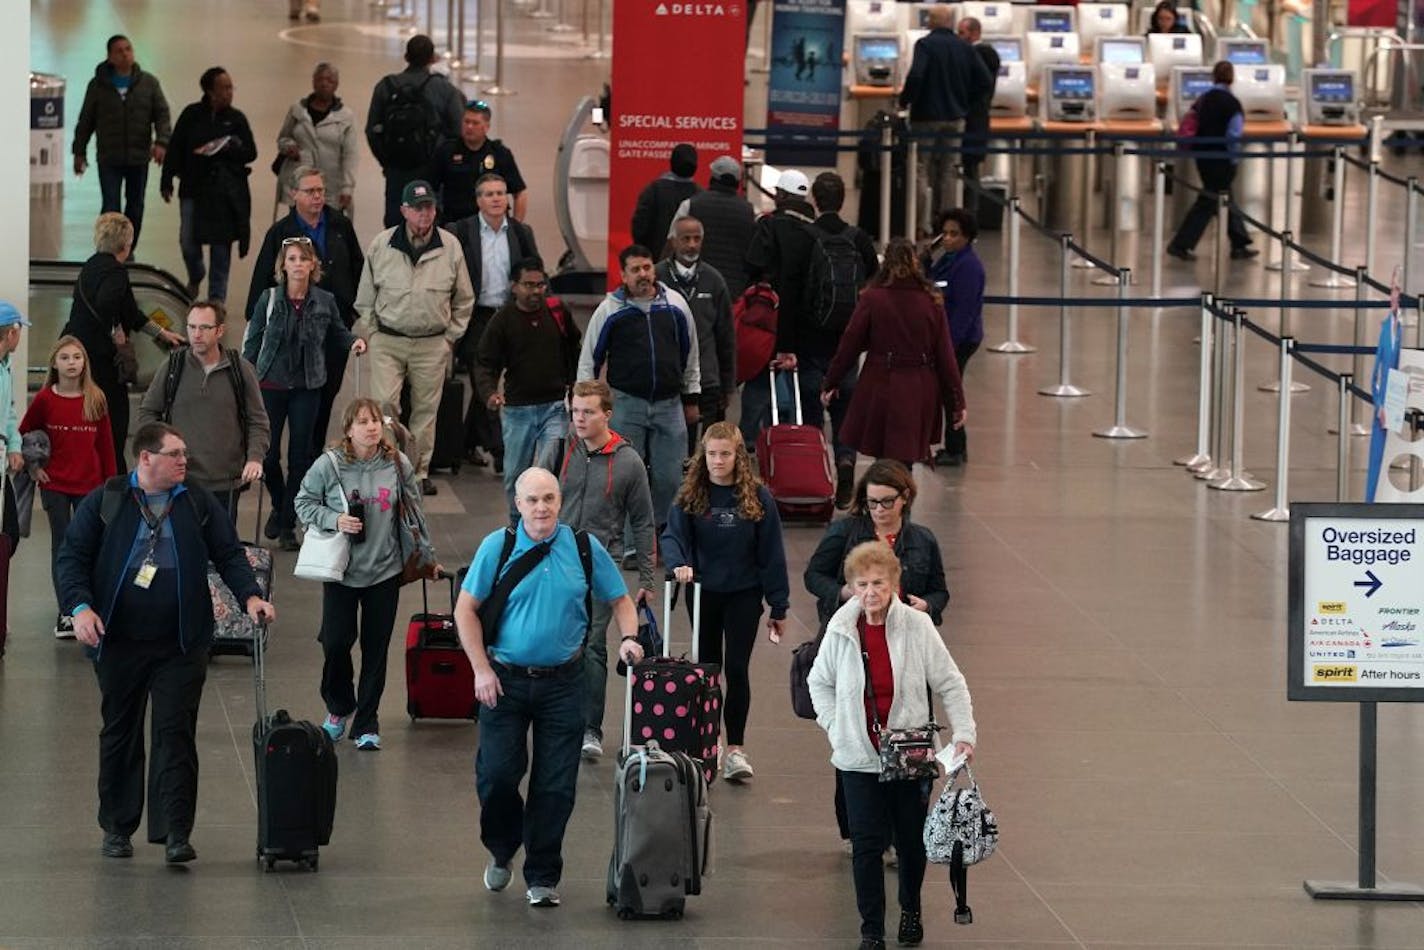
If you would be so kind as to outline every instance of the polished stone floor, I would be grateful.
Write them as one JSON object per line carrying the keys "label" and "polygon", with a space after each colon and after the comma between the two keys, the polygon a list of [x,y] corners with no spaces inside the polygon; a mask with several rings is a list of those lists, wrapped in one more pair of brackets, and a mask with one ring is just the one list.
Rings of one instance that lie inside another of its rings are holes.
{"label": "polished stone floor", "polygon": [[[1070,376],[1094,395],[1068,401],[1035,394],[1058,379],[1057,313],[1025,308],[1021,336],[1040,348],[1031,355],[978,354],[967,371],[972,462],[962,469],[921,472],[916,516],[940,537],[953,597],[942,633],[971,684],[980,731],[979,778],[1004,830],[999,854],[971,873],[972,927],[954,926],[946,874],[932,868],[924,887],[928,945],[1124,947],[1424,947],[1424,908],[1412,904],[1314,903],[1301,889],[1302,878],[1348,879],[1356,869],[1356,710],[1285,701],[1286,528],[1247,518],[1270,505],[1269,495],[1212,492],[1171,463],[1195,446],[1197,311],[1134,309],[1127,422],[1149,431],[1147,440],[1112,443],[1090,435],[1112,420],[1113,326],[1109,309],[1074,311]],[[681,923],[619,923],[602,902],[611,835],[611,763],[581,768],[560,910],[530,911],[517,891],[485,893],[471,768],[478,727],[405,719],[399,643],[393,641],[382,753],[362,755],[343,745],[337,831],[317,873],[262,874],[251,858],[255,819],[250,746],[253,699],[248,667],[231,657],[214,662],[198,726],[203,770],[194,865],[173,872],[150,847],[128,862],[100,859],[94,820],[98,689],[76,646],[52,640],[46,530],[41,517],[12,565],[9,653],[0,664],[0,940],[4,948],[230,948],[851,946],[858,927],[848,865],[835,835],[826,744],[815,725],[793,718],[785,695],[789,647],[813,633],[814,603],[796,581],[790,643],[757,646],[748,749],[758,775],[747,787],[715,786],[716,871]],[[182,3],[112,1],[34,4],[34,67],[71,77],[70,115],[109,32],[126,32],[177,108],[197,95],[196,75],[214,61],[228,66],[266,156],[285,105],[305,90],[312,62],[330,58],[343,67],[343,91],[363,114],[372,82],[396,63],[400,38],[363,4],[327,1],[323,24],[286,31],[285,3]],[[576,97],[600,84],[607,67],[546,39],[537,21],[512,15],[505,80],[518,94],[495,101],[495,128],[516,150],[534,191],[531,219],[550,258],[558,251],[550,198],[551,145]],[[1424,775],[1424,717],[1402,704],[1380,710],[1379,870],[1384,881],[1424,881],[1424,830],[1418,789]],[[305,717],[319,716],[316,588],[291,578],[291,555],[277,554],[279,621],[270,658],[271,701]],[[1290,500],[1329,500],[1335,497],[1334,389],[1318,379],[1294,400]],[[503,501],[488,469],[443,479],[429,509],[445,563],[461,563],[499,519]],[[39,204],[35,252],[83,258],[98,195],[92,172],[57,204]],[[1274,372],[1275,353],[1250,339],[1244,459],[1257,475],[1273,479],[1277,398],[1253,387]],[[141,257],[177,272],[176,212],[161,205],[153,181]],[[1023,292],[1056,293],[1058,265],[1050,242],[1025,236]],[[1330,310],[1295,314],[1301,340],[1344,343],[1352,318]],[[380,180],[373,161],[363,156],[355,219],[363,237],[376,231]],[[1398,196],[1381,204],[1381,273],[1399,257],[1403,212]],[[1256,264],[1236,264],[1229,275],[1233,294],[1270,296],[1276,283]],[[1192,295],[1210,272],[1171,263],[1167,293]],[[793,570],[802,570],[819,532],[799,526],[786,531]],[[980,241],[995,292],[1004,288],[1004,250],[992,232]],[[1352,250],[1368,225],[1353,194],[1348,226]],[[1004,311],[990,309],[988,343],[1004,338]],[[1075,270],[1073,294],[1110,296]],[[1350,476],[1358,496],[1364,456],[1356,439]],[[265,157],[253,169],[254,192],[270,186]],[[406,591],[402,615],[419,609],[419,591]],[[233,287],[245,289],[249,262],[238,263]],[[1417,159],[1391,159],[1391,167],[1418,171]]]}

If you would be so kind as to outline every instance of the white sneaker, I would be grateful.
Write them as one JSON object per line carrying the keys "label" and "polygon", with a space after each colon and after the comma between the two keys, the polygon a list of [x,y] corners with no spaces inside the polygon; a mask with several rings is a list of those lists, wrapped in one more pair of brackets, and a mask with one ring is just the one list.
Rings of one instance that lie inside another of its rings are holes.
{"label": "white sneaker", "polygon": [[491,892],[498,892],[504,890],[512,880],[512,873],[509,868],[499,866],[492,857],[486,867],[483,877],[484,886]]}
{"label": "white sneaker", "polygon": [[596,761],[602,756],[603,752],[600,735],[591,730],[585,730],[581,751],[582,758],[588,761]]}
{"label": "white sneaker", "polygon": [[76,639],[72,616],[62,614],[57,616],[56,624],[54,630],[54,636],[58,639]]}
{"label": "white sneaker", "polygon": [[526,897],[530,906],[535,907],[555,907],[560,905],[560,896],[555,888],[544,886],[531,886],[526,893]]}
{"label": "white sneaker", "polygon": [[739,749],[729,751],[725,754],[723,764],[723,776],[726,781],[739,782],[753,777],[754,772],[744,751]]}

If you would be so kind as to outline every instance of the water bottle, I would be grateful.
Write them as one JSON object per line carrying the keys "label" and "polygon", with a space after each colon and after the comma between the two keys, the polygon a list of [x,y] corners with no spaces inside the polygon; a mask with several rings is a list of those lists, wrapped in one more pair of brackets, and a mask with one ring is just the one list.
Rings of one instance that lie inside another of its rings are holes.
{"label": "water bottle", "polygon": [[357,544],[364,542],[366,535],[364,522],[366,511],[366,506],[358,491],[354,489],[350,492],[349,506],[349,515],[362,521],[362,527],[360,531],[350,536],[351,542]]}

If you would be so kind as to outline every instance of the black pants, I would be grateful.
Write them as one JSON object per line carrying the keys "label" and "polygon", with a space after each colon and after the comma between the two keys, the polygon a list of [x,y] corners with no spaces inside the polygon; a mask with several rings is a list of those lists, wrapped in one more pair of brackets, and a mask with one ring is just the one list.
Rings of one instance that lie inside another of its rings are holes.
{"label": "black pants", "polygon": [[[967,451],[967,442],[965,428],[954,429],[953,420],[947,408],[944,429],[944,449],[952,455],[964,456]],[[954,353],[958,369],[962,378],[967,362],[980,346],[980,341],[971,343],[959,344],[954,345]]]}
{"label": "black pants", "polygon": [[897,847],[898,899],[901,911],[920,911],[920,896],[926,865],[922,834],[932,785],[928,780],[881,782],[877,773],[840,771],[839,778],[843,789],[852,845],[852,869],[862,937],[883,938],[885,933],[886,900],[882,854],[892,839]]}
{"label": "black pants", "polygon": [[496,311],[492,308],[476,306],[466,333],[460,342],[459,350],[460,358],[467,363],[471,392],[471,399],[465,416],[465,451],[483,447],[497,456],[502,456],[504,448],[499,412],[488,408],[487,401],[492,393],[480,391],[475,374],[479,341]]}
{"label": "black pants", "polygon": [[99,800],[98,823],[105,832],[132,835],[140,824],[145,794],[144,720],[148,702],[152,699],[152,744],[148,786],[151,796],[149,812],[149,841],[163,841],[171,833],[186,836],[192,829],[198,789],[198,759],[195,738],[197,716],[207,670],[207,651],[182,652],[171,636],[154,642],[119,638],[105,640],[95,670],[102,697],[98,790]]}
{"label": "black pants", "polygon": [[[1236,166],[1229,161],[1220,159],[1197,160],[1196,164],[1204,190],[1197,197],[1170,243],[1171,247],[1189,251],[1195,248],[1207,226],[1216,215],[1219,193],[1225,192],[1229,195],[1236,172]],[[1240,212],[1233,209],[1228,212],[1228,239],[1233,250],[1243,249],[1251,243]]]}
{"label": "black pants", "polygon": [[[350,734],[354,737],[379,731],[378,709],[386,683],[388,649],[398,610],[400,580],[398,574],[371,587],[355,588],[332,582],[323,583],[323,610],[320,636],[324,657],[321,694],[329,713],[338,716],[352,716]],[[359,640],[362,655],[359,681],[353,686],[352,649]]]}
{"label": "black pants", "polygon": [[[749,675],[750,660],[757,637],[762,609],[762,589],[758,587],[734,592],[717,592],[704,589],[702,593],[699,661],[721,664],[725,689],[723,710],[726,744],[734,746],[743,745],[751,701]],[[688,613],[691,618],[692,598],[687,595]]]}
{"label": "black pants", "polygon": [[96,374],[95,381],[104,393],[107,403],[107,411],[113,442],[117,474],[124,475],[128,470],[125,454],[130,418],[129,392],[127,385],[119,382],[112,372],[101,380]]}
{"label": "black pants", "polygon": [[725,420],[726,416],[720,389],[704,387],[699,398],[699,425],[688,427],[688,457],[694,457],[697,453],[702,434],[711,425]]}
{"label": "black pants", "polygon": [[314,457],[321,452],[327,440],[331,414],[336,399],[341,389],[350,353],[349,348],[333,345],[326,348],[325,356],[327,373],[327,380],[321,392],[313,430],[313,449]]}

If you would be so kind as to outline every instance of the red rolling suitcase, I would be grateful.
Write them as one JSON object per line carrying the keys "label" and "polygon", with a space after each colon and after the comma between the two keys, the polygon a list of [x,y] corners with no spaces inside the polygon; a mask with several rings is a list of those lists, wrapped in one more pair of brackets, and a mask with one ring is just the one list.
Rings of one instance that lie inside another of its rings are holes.
{"label": "red rolling suitcase", "polygon": [[808,520],[824,523],[831,521],[834,511],[835,476],[829,447],[821,428],[803,424],[798,374],[792,370],[792,385],[796,412],[794,424],[780,422],[775,374],[770,382],[772,425],[762,430],[757,439],[757,458],[760,474],[784,519]]}
{"label": "red rolling suitcase", "polygon": [[407,710],[411,718],[456,719],[478,719],[478,703],[474,694],[474,677],[472,668],[460,642],[453,614],[456,592],[456,577],[446,574],[450,584],[451,613],[431,613],[428,602],[428,592],[425,580],[421,582],[423,611],[412,616],[408,628],[405,648],[407,692]]}
{"label": "red rolling suitcase", "polygon": [[672,608],[674,581],[669,573],[665,584],[663,624],[664,630],[663,655],[644,659],[632,667],[630,675],[633,698],[628,720],[632,744],[640,745],[655,741],[663,751],[684,753],[699,761],[707,784],[712,784],[717,773],[723,695],[720,676],[720,665],[699,662],[701,582],[693,586],[692,637],[691,654],[678,658],[671,657]]}

